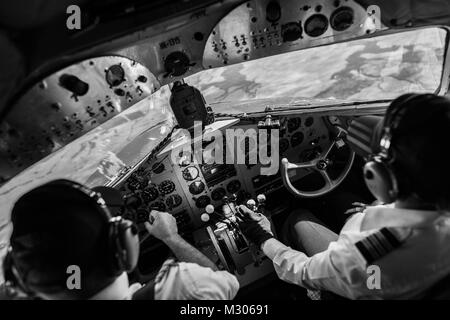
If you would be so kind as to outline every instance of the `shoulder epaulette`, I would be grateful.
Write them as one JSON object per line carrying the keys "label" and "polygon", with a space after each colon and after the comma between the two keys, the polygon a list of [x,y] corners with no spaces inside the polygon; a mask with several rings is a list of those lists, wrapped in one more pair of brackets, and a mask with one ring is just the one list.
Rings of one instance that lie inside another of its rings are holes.
{"label": "shoulder epaulette", "polygon": [[386,255],[390,252],[399,247],[402,243],[392,231],[385,227],[361,240],[354,244],[365,259],[368,264],[370,264]]}

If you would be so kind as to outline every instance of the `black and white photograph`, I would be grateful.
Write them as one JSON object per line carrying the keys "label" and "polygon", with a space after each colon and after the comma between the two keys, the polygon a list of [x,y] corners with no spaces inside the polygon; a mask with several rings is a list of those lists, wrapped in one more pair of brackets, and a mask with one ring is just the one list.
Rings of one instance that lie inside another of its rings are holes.
{"label": "black and white photograph", "polygon": [[[450,1],[442,0],[3,0],[0,4],[0,299],[5,306],[13,300],[32,301],[49,300],[149,300],[145,306],[164,308],[167,319],[234,319],[238,316],[275,319],[285,304],[298,309],[307,306],[347,303],[351,300],[450,300]],[[161,304],[156,300],[171,300],[173,304]]]}

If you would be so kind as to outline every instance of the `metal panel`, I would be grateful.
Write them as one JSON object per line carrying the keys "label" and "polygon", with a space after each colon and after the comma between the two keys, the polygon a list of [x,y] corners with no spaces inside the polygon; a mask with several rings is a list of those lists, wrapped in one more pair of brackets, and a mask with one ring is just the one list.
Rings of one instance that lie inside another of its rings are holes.
{"label": "metal panel", "polygon": [[366,35],[380,29],[380,21],[378,11],[368,14],[362,6],[351,0],[322,1],[312,0],[301,1],[291,0],[278,1],[274,0],[252,0],[241,5],[224,17],[211,33],[206,44],[203,59],[203,67],[208,68],[218,67],[277,54],[346,40]]}
{"label": "metal panel", "polygon": [[30,88],[13,106],[0,125],[0,183],[4,182],[29,166],[64,146],[128,108],[147,97],[160,87],[158,82],[152,73],[144,66],[128,58],[116,56],[104,56],[86,60],[67,67],[47,77]]}

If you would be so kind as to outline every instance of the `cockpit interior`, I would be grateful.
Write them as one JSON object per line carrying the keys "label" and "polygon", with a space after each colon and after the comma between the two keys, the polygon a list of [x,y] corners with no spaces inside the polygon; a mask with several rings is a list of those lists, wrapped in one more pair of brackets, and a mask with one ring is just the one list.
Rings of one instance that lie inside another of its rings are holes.
{"label": "cockpit interior", "polygon": [[[170,251],[161,241],[149,235],[144,226],[151,210],[168,212],[175,217],[180,234],[215,263],[218,267],[235,275],[241,284],[237,299],[307,299],[305,289],[278,280],[271,261],[239,231],[234,219],[236,207],[243,204],[263,212],[270,220],[277,238],[283,240],[286,217],[297,208],[308,208],[338,231],[347,218],[343,213],[356,195],[369,203],[374,200],[361,175],[364,158],[348,146],[345,135],[353,119],[367,115],[383,115],[390,102],[405,92],[426,92],[446,95],[449,89],[450,63],[448,50],[450,10],[449,1],[337,0],[268,0],[84,1],[42,1],[42,6],[31,8],[26,0],[0,3],[0,47],[0,89],[0,257],[5,255],[11,231],[10,214],[15,201],[27,191],[50,180],[64,178],[73,180],[92,188],[106,186],[119,190],[125,204],[114,213],[136,223],[139,231],[140,251],[138,266],[130,276],[135,281],[146,282],[154,278]],[[193,119],[202,120],[201,128],[193,128]],[[79,22],[74,17],[78,9],[82,14]]]}

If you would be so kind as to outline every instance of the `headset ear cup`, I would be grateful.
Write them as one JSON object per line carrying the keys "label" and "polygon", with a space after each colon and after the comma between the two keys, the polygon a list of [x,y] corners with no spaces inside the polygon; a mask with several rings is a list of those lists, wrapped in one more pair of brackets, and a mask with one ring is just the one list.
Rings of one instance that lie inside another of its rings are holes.
{"label": "headset ear cup", "polygon": [[113,274],[117,275],[124,271],[129,272],[133,270],[136,267],[139,255],[139,240],[138,231],[136,225],[129,220],[118,218],[113,218],[111,222],[111,231],[110,235],[111,251]]}
{"label": "headset ear cup", "polygon": [[363,169],[364,179],[366,184],[368,188],[375,197],[380,201],[384,203],[391,203],[396,200],[397,194],[397,183],[391,171],[385,163],[379,160],[373,160],[366,163]]}
{"label": "headset ear cup", "polygon": [[139,249],[140,245],[139,241],[138,230],[136,226],[133,222],[129,220],[123,219],[121,221],[119,229],[122,246],[123,254],[123,260],[122,264],[124,271],[130,272],[133,271],[137,264],[139,256]]}

